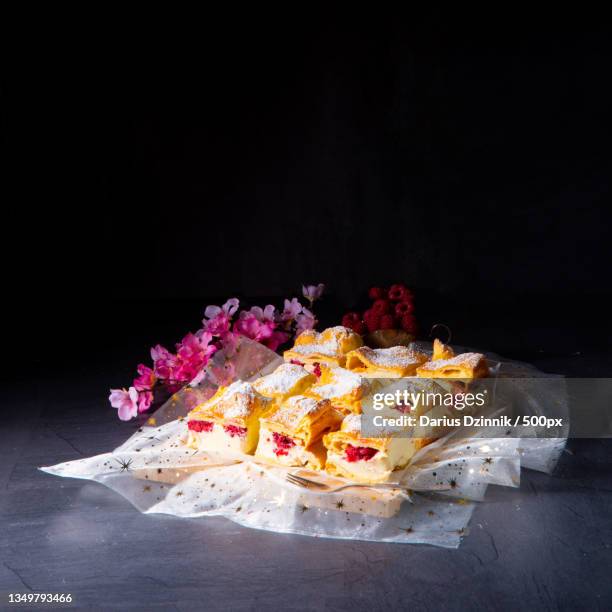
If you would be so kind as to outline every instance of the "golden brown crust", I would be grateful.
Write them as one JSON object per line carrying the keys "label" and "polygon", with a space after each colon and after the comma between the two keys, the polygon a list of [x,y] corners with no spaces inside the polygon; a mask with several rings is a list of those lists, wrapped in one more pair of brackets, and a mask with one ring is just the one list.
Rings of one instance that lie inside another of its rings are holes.
{"label": "golden brown crust", "polygon": [[347,413],[361,414],[361,400],[370,388],[370,384],[364,377],[340,367],[321,365],[320,370],[321,374],[317,382],[306,391],[305,395],[319,399],[327,399],[337,408]]}
{"label": "golden brown crust", "polygon": [[290,397],[279,406],[265,414],[260,420],[261,425],[272,431],[294,438],[298,438],[302,443],[304,447],[308,447],[319,439],[326,432],[337,428],[340,424],[341,417],[328,400],[318,400],[313,398],[301,395]]}
{"label": "golden brown crust", "polygon": [[384,349],[374,349],[367,347],[361,347],[352,351],[347,355],[346,368],[352,371],[375,377],[387,377],[396,378],[415,375],[416,368],[427,360],[427,356],[404,346],[397,346]]}
{"label": "golden brown crust", "polygon": [[238,381],[227,387],[220,387],[211,398],[191,411],[188,415],[187,420],[205,420],[222,423],[232,423],[242,426],[246,426],[250,420],[259,418],[271,404],[270,400],[257,392],[251,383]]}
{"label": "golden brown crust", "polygon": [[293,395],[303,394],[307,389],[317,381],[316,377],[301,366],[289,363],[285,363],[280,366],[273,372],[256,380],[253,385],[258,392],[266,397],[277,400],[283,400]]}
{"label": "golden brown crust", "polygon": [[448,345],[443,344],[439,339],[435,339],[433,345],[433,350],[432,361],[441,360],[445,360],[452,359],[455,355],[454,350]]}
{"label": "golden brown crust", "polygon": [[464,353],[450,359],[431,361],[424,364],[417,369],[417,376],[427,378],[441,378],[464,379],[470,379],[486,377],[488,374],[488,367],[484,355],[477,353]]}
{"label": "golden brown crust", "polygon": [[298,336],[293,347],[284,353],[285,361],[295,360],[305,364],[317,362],[338,365],[344,365],[346,353],[364,344],[362,338],[350,329],[340,326],[336,326],[319,333],[313,330],[307,330]]}

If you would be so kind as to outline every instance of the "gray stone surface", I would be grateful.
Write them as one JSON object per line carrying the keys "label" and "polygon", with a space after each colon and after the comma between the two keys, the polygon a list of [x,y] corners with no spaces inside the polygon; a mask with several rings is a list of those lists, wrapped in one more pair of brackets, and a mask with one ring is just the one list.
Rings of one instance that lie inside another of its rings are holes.
{"label": "gray stone surface", "polygon": [[492,609],[610,609],[612,605],[612,440],[572,441],[553,477],[524,470],[520,490],[490,489],[489,499],[477,507],[468,533],[458,551],[419,546],[325,540],[245,529],[221,518],[189,519],[140,514],[126,500],[97,483],[51,477],[35,468],[109,450],[129,436],[136,426],[119,422],[105,401],[109,383],[119,375],[109,367],[93,372],[82,371],[71,379],[58,377],[34,385],[9,386],[0,392],[6,415],[0,433],[0,609],[8,609],[8,592],[73,593],[73,608],[108,610],[238,610],[281,609],[287,610]]}

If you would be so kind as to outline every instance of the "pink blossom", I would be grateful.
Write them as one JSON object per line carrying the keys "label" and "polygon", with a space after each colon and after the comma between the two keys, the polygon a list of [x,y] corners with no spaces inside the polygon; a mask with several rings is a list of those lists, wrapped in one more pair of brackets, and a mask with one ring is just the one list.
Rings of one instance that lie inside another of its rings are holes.
{"label": "pink blossom", "polygon": [[135,378],[133,382],[133,386],[139,391],[148,390],[152,389],[156,382],[156,378],[153,370],[142,363],[137,366],[137,371],[139,376]]}
{"label": "pink blossom", "polygon": [[311,311],[304,307],[301,314],[297,318],[296,335],[306,330],[310,330],[315,326],[317,321],[314,315]]}
{"label": "pink blossom", "polygon": [[231,319],[239,307],[239,300],[236,298],[231,298],[224,303],[221,307],[214,305],[207,306],[205,310],[205,319],[203,319],[203,323],[205,330],[215,335],[220,335],[226,332],[230,329],[230,325]]}
{"label": "pink blossom", "polygon": [[151,355],[154,365],[154,373],[156,377],[162,380],[167,380],[172,378],[172,375],[177,366],[177,357],[169,352],[166,348],[160,345],[157,345],[151,349]]}
{"label": "pink blossom", "polygon": [[255,314],[246,311],[242,311],[238,320],[234,324],[234,332],[238,333],[256,341],[261,341],[271,337],[277,324],[272,321],[260,321]]}
{"label": "pink blossom", "polygon": [[280,331],[274,331],[269,338],[263,340],[262,343],[266,346],[273,351],[277,351],[278,347],[288,341],[290,337],[290,334]]}
{"label": "pink blossom", "polygon": [[297,318],[303,307],[297,299],[298,298],[294,298],[290,301],[285,298],[284,305],[284,309],[281,318],[284,321],[291,321]]}
{"label": "pink blossom", "polygon": [[317,285],[310,285],[302,287],[303,296],[310,302],[311,308],[314,301],[315,301],[321,298],[325,288],[324,284],[321,283]]}
{"label": "pink blossom", "polygon": [[187,334],[177,346],[177,359],[176,366],[171,373],[172,380],[188,382],[194,378],[203,367],[207,364],[210,357],[218,348],[210,343],[213,335],[207,332],[204,332],[198,335],[195,335],[191,333]]}
{"label": "pink blossom", "polygon": [[129,390],[121,389],[111,389],[109,400],[112,407],[118,409],[118,415],[120,419],[126,421],[138,415],[138,392],[134,387],[130,387]]}
{"label": "pink blossom", "polygon": [[138,399],[138,411],[139,413],[147,411],[151,405],[153,401],[153,393],[149,390],[143,390],[139,392]]}
{"label": "pink blossom", "polygon": [[249,312],[255,316],[259,322],[275,322],[277,317],[276,314],[276,308],[272,305],[267,305],[263,310],[257,306],[252,307]]}

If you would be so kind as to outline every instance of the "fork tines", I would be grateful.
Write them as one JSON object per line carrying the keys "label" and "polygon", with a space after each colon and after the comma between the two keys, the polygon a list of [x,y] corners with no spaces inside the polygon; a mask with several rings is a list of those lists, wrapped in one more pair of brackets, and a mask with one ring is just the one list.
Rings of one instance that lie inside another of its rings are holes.
{"label": "fork tines", "polygon": [[327,486],[321,483],[306,479],[296,475],[297,474],[288,473],[286,476],[286,480],[292,484],[308,488],[312,487],[323,488],[327,488]]}

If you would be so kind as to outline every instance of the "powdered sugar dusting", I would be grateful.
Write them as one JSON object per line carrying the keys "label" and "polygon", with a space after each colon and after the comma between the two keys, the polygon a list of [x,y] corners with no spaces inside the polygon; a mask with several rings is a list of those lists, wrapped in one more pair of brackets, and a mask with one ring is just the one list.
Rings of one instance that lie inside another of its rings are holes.
{"label": "powdered sugar dusting", "polygon": [[422,361],[416,353],[408,347],[402,346],[395,346],[390,348],[380,349],[372,349],[368,347],[362,347],[356,351],[370,362],[379,367],[406,367],[420,363]]}
{"label": "powdered sugar dusting", "polygon": [[431,361],[424,364],[421,368],[428,371],[437,371],[447,367],[462,366],[474,369],[478,366],[480,362],[484,357],[482,354],[476,353],[464,353],[450,359]]}
{"label": "powdered sugar dusting", "polygon": [[257,380],[254,384],[255,388],[261,393],[265,394],[277,394],[284,395],[290,392],[299,382],[308,377],[312,376],[309,372],[299,365],[287,363],[280,366],[272,373]]}
{"label": "powdered sugar dusting", "polygon": [[363,377],[355,373],[340,367],[330,368],[332,379],[330,383],[319,385],[312,387],[310,392],[314,395],[323,399],[334,399],[349,395],[366,386],[367,382]]}
{"label": "powdered sugar dusting", "polygon": [[236,381],[230,385],[220,397],[213,403],[206,407],[206,411],[211,411],[224,418],[244,418],[249,416],[255,406],[256,392],[251,383],[240,381]]}
{"label": "powdered sugar dusting", "polygon": [[356,414],[350,414],[343,419],[341,427],[341,430],[347,432],[361,432],[361,416]]}
{"label": "powdered sugar dusting", "polygon": [[321,343],[302,344],[296,345],[291,349],[291,352],[296,354],[308,356],[314,354],[319,354],[332,357],[336,357],[339,352],[339,346],[337,340],[334,339],[329,341]]}
{"label": "powdered sugar dusting", "polygon": [[273,414],[269,416],[269,420],[273,421],[291,430],[296,429],[299,425],[303,418],[310,414],[313,414],[325,407],[329,403],[318,401],[315,399],[307,397],[301,395],[297,395],[290,398]]}
{"label": "powdered sugar dusting", "polygon": [[336,357],[342,353],[339,339],[343,339],[355,333],[351,330],[342,326],[337,326],[327,329],[320,333],[312,332],[308,332],[308,338],[314,341],[303,344],[296,344],[292,347],[291,352],[301,355],[310,356],[308,355],[318,354],[331,357]]}

